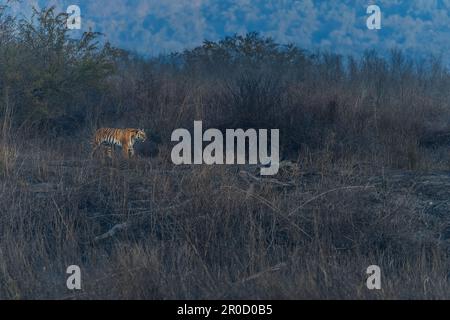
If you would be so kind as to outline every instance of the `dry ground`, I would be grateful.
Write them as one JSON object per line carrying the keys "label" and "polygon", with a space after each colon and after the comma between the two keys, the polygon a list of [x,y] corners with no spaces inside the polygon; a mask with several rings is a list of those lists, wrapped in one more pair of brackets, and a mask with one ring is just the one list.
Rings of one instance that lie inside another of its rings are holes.
{"label": "dry ground", "polygon": [[[3,159],[0,191],[0,299],[36,298],[67,299],[117,299],[284,298],[288,299],[309,298],[449,298],[450,190],[450,173],[446,171],[421,171],[391,170],[360,164],[329,164],[327,171],[303,160],[284,166],[276,177],[259,177],[257,168],[246,166],[172,166],[163,152],[155,158],[142,158],[126,163],[117,158],[112,164],[103,164],[97,160],[90,160],[74,146],[71,153],[37,147],[25,149],[3,146],[3,154],[9,154],[8,160]],[[370,291],[365,287],[366,267],[372,264],[380,265],[382,272],[382,291]],[[66,289],[66,266],[78,264],[82,271],[82,290],[75,293]]]}

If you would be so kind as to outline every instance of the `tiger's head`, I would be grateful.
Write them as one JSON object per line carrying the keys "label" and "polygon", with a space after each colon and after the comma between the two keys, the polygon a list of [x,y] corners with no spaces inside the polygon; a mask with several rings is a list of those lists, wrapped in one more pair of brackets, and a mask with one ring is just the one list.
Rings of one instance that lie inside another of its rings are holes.
{"label": "tiger's head", "polygon": [[133,139],[136,141],[144,142],[147,138],[145,131],[142,129],[135,129],[134,135]]}

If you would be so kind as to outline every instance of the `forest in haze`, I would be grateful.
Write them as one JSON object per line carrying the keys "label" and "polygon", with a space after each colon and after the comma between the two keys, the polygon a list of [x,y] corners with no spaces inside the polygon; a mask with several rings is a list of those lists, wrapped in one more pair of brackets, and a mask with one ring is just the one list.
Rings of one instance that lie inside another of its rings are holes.
{"label": "forest in haze", "polygon": [[[45,7],[28,19],[12,17],[4,5],[0,9],[0,298],[5,299],[105,299],[288,298],[449,298],[450,188],[450,73],[439,58],[413,59],[396,50],[381,54],[370,50],[360,57],[342,56],[329,52],[310,52],[291,44],[280,44],[255,32],[228,37],[179,52],[147,58],[112,46],[93,30],[74,40],[66,26],[67,15]],[[194,120],[202,120],[204,128],[279,128],[282,165],[276,177],[261,177],[254,166],[174,166],[170,160],[171,134],[177,128],[191,129]],[[136,146],[137,158],[128,161],[118,156],[109,164],[90,157],[92,135],[99,127],[144,128],[149,139]],[[75,292],[66,289],[66,267],[73,264],[82,267],[83,289]],[[383,290],[366,290],[366,268],[374,263],[383,269]]]}

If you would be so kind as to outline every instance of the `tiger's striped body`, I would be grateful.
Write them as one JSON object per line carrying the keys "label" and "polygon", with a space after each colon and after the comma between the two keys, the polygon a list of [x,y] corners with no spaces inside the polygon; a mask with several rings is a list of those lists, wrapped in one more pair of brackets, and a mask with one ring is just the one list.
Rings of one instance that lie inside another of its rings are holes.
{"label": "tiger's striped body", "polygon": [[114,146],[118,146],[122,148],[122,151],[125,158],[129,158],[130,156],[134,156],[134,143],[137,141],[142,141],[142,142],[146,140],[146,135],[144,131],[140,129],[128,128],[123,129],[113,128],[99,128],[95,133],[93,141],[93,147],[91,156],[93,156],[97,149],[103,146],[106,148],[106,154],[110,159],[112,156],[112,149]]}

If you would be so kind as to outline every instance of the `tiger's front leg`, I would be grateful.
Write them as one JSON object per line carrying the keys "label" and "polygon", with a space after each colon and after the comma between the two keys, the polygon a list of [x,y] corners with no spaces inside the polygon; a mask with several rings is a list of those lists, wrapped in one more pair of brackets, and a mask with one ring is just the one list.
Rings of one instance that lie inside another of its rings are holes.
{"label": "tiger's front leg", "polygon": [[126,145],[125,144],[123,148],[122,151],[123,149],[123,154],[126,159],[128,159],[134,156],[134,150],[132,145],[130,144]]}
{"label": "tiger's front leg", "polygon": [[127,146],[123,146],[122,149],[123,155],[125,159],[129,159],[129,148]]}

